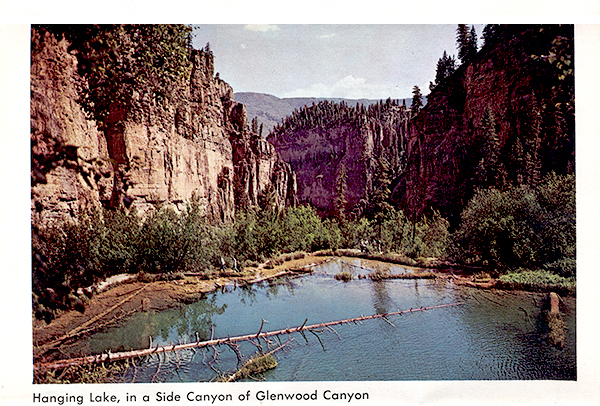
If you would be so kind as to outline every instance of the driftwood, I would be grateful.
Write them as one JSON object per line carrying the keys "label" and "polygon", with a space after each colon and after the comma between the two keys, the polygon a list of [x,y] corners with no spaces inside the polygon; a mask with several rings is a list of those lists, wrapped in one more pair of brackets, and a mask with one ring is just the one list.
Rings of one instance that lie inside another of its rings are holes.
{"label": "driftwood", "polygon": [[306,326],[306,319],[302,326],[289,328],[267,332],[260,332],[241,336],[207,340],[181,344],[172,345],[113,353],[107,353],[57,361],[49,363],[43,363],[34,365],[34,369],[38,370],[55,369],[65,368],[71,366],[108,361],[113,361],[149,355],[194,348],[201,348],[209,346],[215,346],[242,341],[251,341],[252,339],[263,338],[299,332],[316,330],[335,325],[362,322],[360,321],[382,318],[389,316],[460,305],[464,304],[459,302],[457,303],[446,304],[400,311],[364,316],[341,320],[320,323]]}
{"label": "driftwood", "polygon": [[559,307],[559,296],[554,292],[550,292],[549,294],[550,308],[550,312],[548,312],[552,315],[556,315],[560,314]]}

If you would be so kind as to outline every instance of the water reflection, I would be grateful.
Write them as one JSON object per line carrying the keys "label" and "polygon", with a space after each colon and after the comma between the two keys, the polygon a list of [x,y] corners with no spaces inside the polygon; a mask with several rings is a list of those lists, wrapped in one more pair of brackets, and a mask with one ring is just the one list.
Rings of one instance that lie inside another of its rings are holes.
{"label": "water reflection", "polygon": [[118,328],[112,328],[106,331],[94,335],[90,345],[92,352],[102,352],[109,349],[116,350],[125,350],[149,347],[150,343],[157,345],[209,339],[214,317],[223,314],[227,308],[227,304],[217,305],[217,294],[212,295],[193,304],[173,309],[155,312],[147,312],[135,314],[122,326]]}
{"label": "water reflection", "polygon": [[392,311],[396,311],[399,309],[397,305],[390,297],[388,292],[389,284],[385,283],[385,281],[373,281],[371,284],[373,288],[373,305],[376,314],[383,314],[388,313]]}
{"label": "water reflection", "polygon": [[[298,326],[307,318],[309,324],[436,305],[461,302],[465,305],[389,317],[388,321],[381,319],[336,326],[335,331],[323,330],[317,337],[309,333],[281,337],[281,342],[293,337],[294,342],[288,349],[277,354],[278,367],[264,376],[269,380],[278,381],[307,380],[405,380],[468,379],[576,379],[575,334],[575,299],[565,298],[568,337],[565,349],[559,350],[548,345],[542,317],[543,294],[482,290],[453,284],[445,280],[384,280],[354,279],[347,284],[334,280],[333,275],[346,269],[356,277],[378,269],[394,272],[411,272],[399,266],[343,258],[316,267],[314,274],[296,279],[282,279],[249,287],[240,287],[228,293],[216,293],[199,302],[162,312],[138,314],[123,325],[92,337],[92,345],[98,352],[124,344],[132,348],[145,347],[149,336],[160,342],[194,341],[196,332],[202,340],[209,338],[213,325],[215,337],[233,336],[258,332],[262,319],[266,320],[263,332]],[[198,350],[170,356],[172,366],[161,364],[161,379],[169,381],[192,381],[213,379],[216,373],[207,363],[215,355],[213,350]],[[219,369],[234,370],[238,361],[234,352],[226,348],[219,348]],[[149,382],[158,368],[158,359],[148,359],[136,379]],[[257,349],[247,342],[239,347],[247,356]],[[276,339],[270,345],[279,345]],[[269,343],[261,342],[265,349]]]}

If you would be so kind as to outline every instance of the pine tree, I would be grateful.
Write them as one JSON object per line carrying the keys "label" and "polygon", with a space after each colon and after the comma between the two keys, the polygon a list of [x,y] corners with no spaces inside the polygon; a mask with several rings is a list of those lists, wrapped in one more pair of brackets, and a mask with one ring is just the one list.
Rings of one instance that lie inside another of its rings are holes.
{"label": "pine tree", "polygon": [[477,40],[477,36],[476,31],[474,25],[469,30],[469,26],[464,24],[459,24],[457,30],[457,34],[458,56],[463,64],[468,62],[473,59],[478,49]]}
{"label": "pine tree", "polygon": [[417,114],[419,112],[423,105],[422,100],[422,95],[420,90],[418,86],[416,84],[413,88],[413,97],[411,107],[412,113],[413,111],[413,116]]}
{"label": "pine tree", "polygon": [[487,24],[483,29],[482,33],[482,37],[484,41],[484,46],[495,46],[501,39],[504,34],[504,30],[503,26],[496,24]]}
{"label": "pine tree", "polygon": [[468,40],[468,49],[467,47],[468,60],[472,60],[478,50],[477,40],[477,36],[474,25],[472,26],[468,36],[467,38]]}
{"label": "pine tree", "polygon": [[525,140],[525,146],[526,150],[525,159],[525,173],[526,177],[525,182],[529,185],[536,185],[541,179],[541,161],[540,157],[541,141],[541,110],[537,98],[534,97],[530,102],[530,116],[529,133]]}
{"label": "pine tree", "polygon": [[490,108],[487,108],[484,114],[481,125],[482,140],[481,151],[481,158],[476,169],[476,184],[484,188],[491,187],[502,189],[504,185],[503,177],[501,171],[499,159],[500,149],[500,144],[496,129],[496,124],[494,116]]}
{"label": "pine tree", "polygon": [[374,177],[374,183],[370,198],[370,210],[377,227],[379,241],[382,237],[382,226],[384,222],[390,218],[394,210],[393,206],[390,203],[391,192],[390,187],[392,182],[391,179],[392,174],[389,162],[384,156],[380,156],[377,162],[378,164]]}
{"label": "pine tree", "polygon": [[523,145],[518,135],[512,146],[511,153],[511,160],[514,168],[515,178],[517,184],[523,184],[525,176],[524,159],[524,150]]}
{"label": "pine tree", "polygon": [[469,27],[465,24],[458,24],[456,40],[457,40],[458,50],[458,57],[463,64],[468,60],[469,52]]}
{"label": "pine tree", "polygon": [[451,57],[447,55],[446,51],[444,50],[442,57],[438,60],[436,70],[436,75],[435,80],[432,84],[430,81],[430,90],[432,90],[455,71],[456,67],[456,62],[454,56]]}

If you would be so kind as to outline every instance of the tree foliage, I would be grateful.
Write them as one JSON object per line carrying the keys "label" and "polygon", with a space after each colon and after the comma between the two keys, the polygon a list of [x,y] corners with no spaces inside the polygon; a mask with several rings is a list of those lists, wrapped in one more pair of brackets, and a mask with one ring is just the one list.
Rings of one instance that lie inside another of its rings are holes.
{"label": "tree foliage", "polygon": [[480,158],[475,169],[475,178],[473,179],[475,188],[484,188],[491,187],[499,189],[503,189],[507,181],[507,174],[500,157],[501,149],[500,143],[496,129],[496,120],[490,108],[486,108],[479,132],[478,138]]}
{"label": "tree foliage", "polygon": [[445,50],[444,51],[442,57],[438,60],[436,70],[436,75],[434,83],[430,83],[430,90],[432,90],[436,87],[441,83],[455,71],[456,67],[456,61],[454,56],[448,56]]}
{"label": "tree foliage", "polygon": [[474,25],[469,30],[469,26],[465,24],[459,24],[457,28],[456,38],[457,42],[458,50],[458,57],[463,64],[469,62],[477,52],[478,48],[477,41],[477,36]]}
{"label": "tree foliage", "polygon": [[136,103],[149,103],[170,99],[177,97],[176,87],[190,75],[190,67],[188,61],[191,48],[191,27],[186,25],[151,25],[136,24],[132,25],[53,25],[44,27],[60,38],[64,36],[70,43],[70,50],[77,55],[79,72],[85,79],[81,100],[82,104],[103,130],[124,119],[136,107]]}
{"label": "tree foliage", "polygon": [[[568,264],[575,260],[575,183],[573,175],[560,176],[553,173],[537,186],[518,185],[504,190],[490,189],[478,191],[462,213],[462,221],[460,227],[453,236],[455,244],[455,257],[468,263],[487,265],[503,272],[510,269],[525,268],[533,269],[544,268],[559,268],[560,264]],[[566,267],[559,272],[567,272]]]}
{"label": "tree foliage", "polygon": [[389,113],[393,109],[398,108],[403,109],[407,108],[397,100],[389,98],[385,101],[381,100],[376,103],[367,106],[357,103],[356,106],[350,106],[345,101],[340,102],[322,101],[296,109],[289,115],[284,118],[282,122],[274,126],[270,136],[276,137],[286,132],[297,132],[305,129],[318,128],[330,128],[346,124],[354,126],[359,126],[369,119],[378,119]]}
{"label": "tree foliage", "polygon": [[422,96],[420,88],[416,85],[415,85],[412,92],[413,96],[411,106],[411,110],[413,114],[414,115],[419,114],[418,113],[423,106]]}
{"label": "tree foliage", "polygon": [[347,190],[347,178],[346,168],[342,162],[339,167],[337,176],[336,177],[336,188],[334,201],[335,215],[338,221],[342,223],[346,221],[347,217],[346,211],[347,209],[347,200],[346,196]]}

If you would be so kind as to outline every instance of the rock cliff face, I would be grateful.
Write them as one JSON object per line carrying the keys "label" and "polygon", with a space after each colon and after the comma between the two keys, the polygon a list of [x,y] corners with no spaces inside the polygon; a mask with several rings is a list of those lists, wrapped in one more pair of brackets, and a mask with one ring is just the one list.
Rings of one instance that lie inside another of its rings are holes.
{"label": "rock cliff face", "polygon": [[159,103],[153,100],[141,100],[125,119],[104,132],[99,131],[95,122],[88,119],[78,100],[83,79],[77,74],[77,58],[68,51],[68,42],[58,41],[51,34],[33,29],[32,34],[31,91],[32,190],[32,221],[39,222],[66,216],[75,217],[85,207],[103,205],[107,207],[122,205],[136,208],[141,214],[159,205],[169,205],[180,208],[193,196],[197,197],[209,216],[222,219],[232,219],[237,207],[256,203],[259,192],[273,184],[279,204],[292,203],[295,198],[295,178],[289,166],[279,158],[272,145],[251,132],[248,126],[245,107],[234,100],[232,87],[214,76],[213,53],[194,50],[191,59],[191,76],[188,83],[180,83],[178,103]]}
{"label": "rock cliff face", "polygon": [[389,165],[392,178],[398,176],[404,169],[404,154],[409,115],[409,109],[390,102],[386,103],[380,102],[371,106],[367,110],[364,106],[357,109],[341,104],[326,103],[313,106],[300,111],[297,115],[302,120],[306,119],[314,124],[291,123],[275,129],[268,138],[285,161],[290,163],[297,176],[299,201],[312,204],[324,215],[332,214],[334,208],[334,200],[336,196],[336,181],[343,163],[347,176],[345,197],[348,203],[347,211],[359,216],[367,205],[369,194],[373,189],[379,158],[385,158]]}
{"label": "rock cliff face", "polygon": [[268,137],[286,162],[290,162],[298,177],[298,195],[300,200],[315,205],[326,215],[332,212],[334,201],[336,176],[343,162],[348,174],[348,210],[360,213],[374,187],[378,159],[384,156],[390,165],[391,199],[394,205],[417,218],[438,211],[456,227],[460,219],[460,214],[477,189],[498,188],[521,184],[534,185],[546,174],[552,171],[561,174],[574,173],[574,101],[572,68],[573,26],[498,26],[472,60],[462,65],[432,91],[424,108],[411,118],[411,112],[402,106],[381,103],[365,108],[342,108],[346,118],[338,119],[340,112],[327,106],[315,106],[297,111]]}
{"label": "rock cliff face", "polygon": [[[411,122],[407,146],[407,169],[396,186],[393,196],[401,206],[419,214],[435,209],[456,225],[462,210],[477,188],[500,187],[511,184],[536,184],[543,175],[552,171],[561,174],[574,172],[574,100],[572,75],[563,71],[573,65],[558,67],[553,61],[572,58],[573,26],[508,26],[498,40],[485,46],[470,63],[464,64],[431,93],[426,106]],[[486,128],[486,115],[493,118],[493,128]],[[494,176],[480,176],[486,170]]]}

